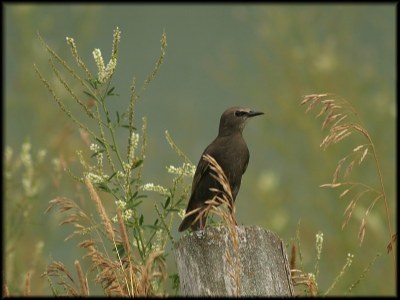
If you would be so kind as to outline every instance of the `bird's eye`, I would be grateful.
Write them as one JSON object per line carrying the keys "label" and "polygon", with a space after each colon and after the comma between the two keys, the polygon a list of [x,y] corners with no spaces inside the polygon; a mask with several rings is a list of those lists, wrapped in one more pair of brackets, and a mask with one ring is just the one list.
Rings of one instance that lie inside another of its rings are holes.
{"label": "bird's eye", "polygon": [[246,114],[246,112],[245,111],[237,110],[239,111],[235,111],[234,114],[236,117],[240,117]]}

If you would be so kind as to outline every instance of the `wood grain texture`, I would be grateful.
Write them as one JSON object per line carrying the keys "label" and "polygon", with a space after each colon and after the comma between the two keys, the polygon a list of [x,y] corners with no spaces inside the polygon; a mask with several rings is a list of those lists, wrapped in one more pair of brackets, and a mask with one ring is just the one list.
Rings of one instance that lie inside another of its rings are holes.
{"label": "wood grain texture", "polygon": [[277,235],[270,231],[254,226],[237,226],[236,231],[238,235],[238,245],[234,246],[228,227],[207,227],[201,236],[197,231],[181,238],[175,245],[174,253],[180,278],[180,295],[189,296],[293,296],[293,290],[286,251],[283,243]]}

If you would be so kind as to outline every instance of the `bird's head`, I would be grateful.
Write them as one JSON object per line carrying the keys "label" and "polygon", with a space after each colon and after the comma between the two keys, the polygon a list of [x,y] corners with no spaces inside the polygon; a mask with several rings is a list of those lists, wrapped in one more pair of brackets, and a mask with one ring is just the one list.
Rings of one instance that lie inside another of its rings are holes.
{"label": "bird's head", "polygon": [[242,132],[245,126],[247,120],[252,117],[264,114],[263,112],[254,111],[248,108],[236,107],[231,107],[224,111],[221,116],[219,130],[219,136],[224,136],[233,134],[238,132]]}

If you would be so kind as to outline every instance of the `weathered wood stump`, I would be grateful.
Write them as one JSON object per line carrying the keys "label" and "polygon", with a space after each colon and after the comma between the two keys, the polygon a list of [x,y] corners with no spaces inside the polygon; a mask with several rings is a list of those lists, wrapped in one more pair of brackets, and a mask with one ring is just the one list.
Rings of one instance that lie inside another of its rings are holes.
{"label": "weathered wood stump", "polygon": [[237,226],[233,232],[237,232],[237,239],[232,239],[232,234],[227,227],[207,227],[201,236],[196,232],[183,237],[176,243],[174,252],[180,279],[180,295],[192,296],[293,296],[293,290],[286,250],[280,238],[272,232],[255,226]]}

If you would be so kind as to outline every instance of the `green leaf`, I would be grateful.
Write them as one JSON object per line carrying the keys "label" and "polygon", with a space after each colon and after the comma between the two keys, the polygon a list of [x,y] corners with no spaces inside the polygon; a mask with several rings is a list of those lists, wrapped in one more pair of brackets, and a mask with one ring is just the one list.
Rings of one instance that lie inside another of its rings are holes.
{"label": "green leaf", "polygon": [[120,189],[117,187],[111,190],[111,192],[115,195],[119,193]]}
{"label": "green leaf", "polygon": [[97,89],[97,87],[100,82],[96,79],[85,79],[85,81],[89,83],[89,84],[93,89]]}
{"label": "green leaf", "polygon": [[112,87],[108,90],[107,95],[110,96],[115,95],[113,92],[115,88],[116,87]]}
{"label": "green leaf", "polygon": [[91,155],[91,159],[92,158],[96,156],[100,153],[102,153],[106,150],[102,149],[98,151],[97,151]]}
{"label": "green leaf", "polygon": [[166,209],[168,206],[170,202],[171,198],[169,197],[168,196],[164,205],[164,209]]}
{"label": "green leaf", "polygon": [[106,148],[104,142],[103,144],[103,140],[102,142],[99,138],[95,137],[97,138],[95,138],[97,142],[98,141],[103,147],[104,148]]}
{"label": "green leaf", "polygon": [[133,163],[131,168],[132,170],[140,166],[143,162],[143,160],[138,160]]}
{"label": "green leaf", "polygon": [[117,243],[116,248],[113,247],[112,249],[115,253],[115,251],[118,252],[119,256],[119,257],[123,257],[125,255],[125,251],[124,247],[122,243],[118,244]]}
{"label": "green leaf", "polygon": [[121,123],[120,122],[120,116],[118,111],[116,111],[117,119],[117,124]]}
{"label": "green leaf", "polygon": [[143,202],[141,201],[139,201],[129,206],[130,209],[131,207],[131,209],[136,207],[137,206]]}
{"label": "green leaf", "polygon": [[101,190],[105,191],[106,192],[111,192],[110,188],[104,183],[103,182],[98,184],[97,183],[97,187]]}
{"label": "green leaf", "polygon": [[176,273],[174,273],[169,276],[169,277],[171,280],[172,289],[176,291],[177,293],[180,287],[180,282],[179,275]]}
{"label": "green leaf", "polygon": [[139,226],[142,226],[144,218],[142,213],[139,219]]}
{"label": "green leaf", "polygon": [[138,194],[138,191],[136,191],[130,198],[129,200],[133,200]]}
{"label": "green leaf", "polygon": [[156,230],[160,229],[160,226],[148,225],[144,225],[141,227],[149,229]]}
{"label": "green leaf", "polygon": [[108,183],[117,173],[118,172],[114,172],[107,180]]}
{"label": "green leaf", "polygon": [[94,100],[97,101],[97,99],[94,95],[89,92],[85,91],[82,92]]}

